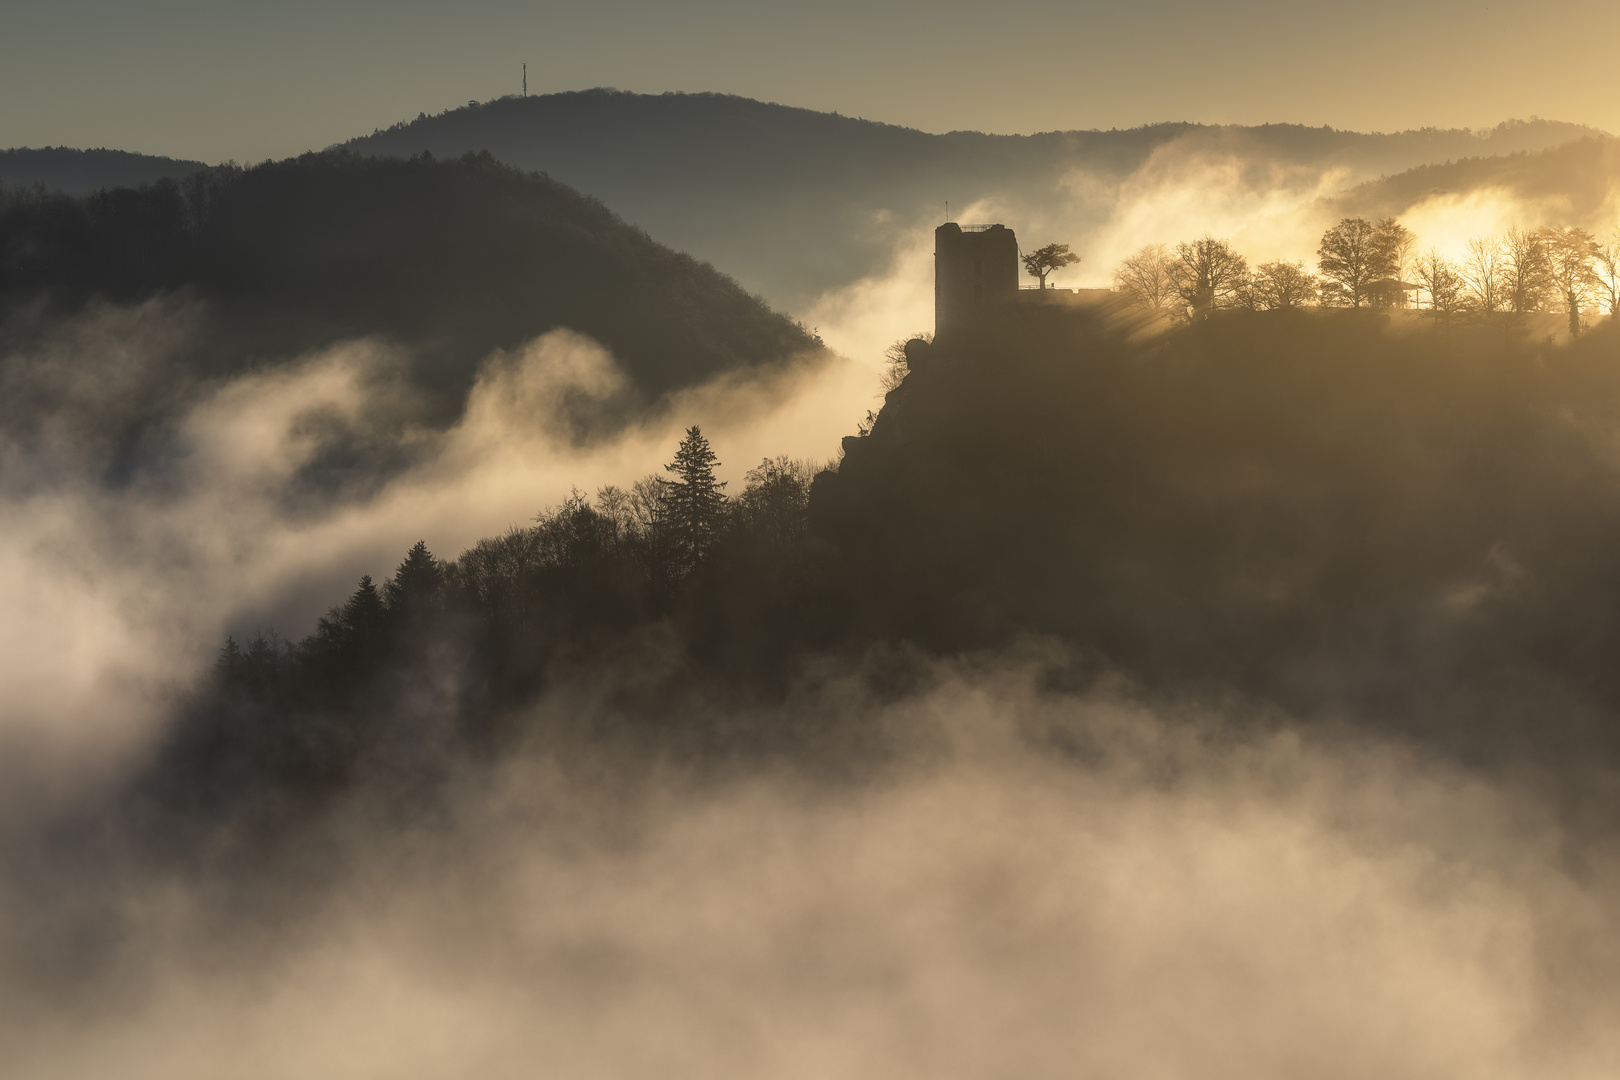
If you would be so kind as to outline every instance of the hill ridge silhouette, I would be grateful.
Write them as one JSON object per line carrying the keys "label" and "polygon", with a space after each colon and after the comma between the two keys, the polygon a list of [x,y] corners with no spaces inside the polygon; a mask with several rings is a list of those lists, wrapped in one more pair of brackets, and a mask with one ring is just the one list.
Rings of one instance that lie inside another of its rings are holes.
{"label": "hill ridge silhouette", "polygon": [[1420,164],[1471,154],[1538,149],[1594,134],[1591,128],[1553,121],[1508,121],[1486,131],[1425,129],[1382,135],[1276,123],[1254,127],[1169,122],[1128,129],[997,134],[961,130],[938,134],[878,121],[714,93],[643,94],[597,89],[492,100],[406,121],[340,145],[355,152],[406,157],[427,150],[442,157],[486,149],[501,161],[545,172],[594,195],[674,246],[711,260],[788,310],[800,309],[823,293],[883,270],[909,229],[934,222],[947,201],[958,208],[987,197],[1020,218],[1037,217],[1065,198],[1064,184],[1078,170],[1116,184],[1169,144],[1252,159],[1353,169],[1352,179],[1369,179]]}

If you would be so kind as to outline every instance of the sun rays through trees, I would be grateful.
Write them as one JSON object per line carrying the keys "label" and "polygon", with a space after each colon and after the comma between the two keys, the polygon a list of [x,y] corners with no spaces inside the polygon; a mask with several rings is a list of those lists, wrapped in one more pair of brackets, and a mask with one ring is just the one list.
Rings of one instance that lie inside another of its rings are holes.
{"label": "sun rays through trees", "polygon": [[1484,320],[1512,316],[1520,325],[1549,327],[1548,316],[1560,316],[1562,333],[1573,339],[1596,320],[1620,314],[1620,227],[1605,241],[1576,226],[1512,227],[1502,234],[1468,237],[1454,259],[1433,247],[1422,249],[1420,237],[1395,219],[1344,218],[1324,232],[1318,246],[1314,273],[1301,261],[1277,259],[1252,267],[1228,239],[1209,236],[1176,244],[1152,243],[1123,259],[1112,272],[1114,292],[1126,305],[1154,317],[1180,322],[1208,320],[1217,311],[1232,309],[1290,310],[1310,307],[1415,311],[1446,328],[1463,319]]}

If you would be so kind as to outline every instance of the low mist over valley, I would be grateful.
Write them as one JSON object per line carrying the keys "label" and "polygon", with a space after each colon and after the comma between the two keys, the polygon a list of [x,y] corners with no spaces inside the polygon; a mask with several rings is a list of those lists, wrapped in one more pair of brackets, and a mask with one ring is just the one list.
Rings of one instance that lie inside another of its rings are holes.
{"label": "low mist over valley", "polygon": [[1611,1077],[1620,1052],[1620,149],[1604,130],[1546,119],[1372,134],[1296,124],[1177,123],[1019,135],[926,131],[718,93],[527,92],[447,109],[299,156],[241,166],[108,150],[0,150],[0,1041],[10,1077],[1038,1077]]}

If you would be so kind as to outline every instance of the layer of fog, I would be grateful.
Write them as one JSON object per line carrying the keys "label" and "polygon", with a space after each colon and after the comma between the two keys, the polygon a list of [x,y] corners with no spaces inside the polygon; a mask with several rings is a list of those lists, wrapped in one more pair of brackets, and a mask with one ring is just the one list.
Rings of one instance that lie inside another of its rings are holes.
{"label": "layer of fog", "polygon": [[[1049,211],[1028,214],[1032,233],[1026,251],[1048,241],[1071,242],[1087,259],[1062,282],[1068,286],[1108,287],[1112,270],[1125,257],[1149,243],[1173,244],[1207,234],[1228,239],[1253,265],[1274,260],[1304,261],[1314,271],[1320,235],[1340,218],[1336,196],[1369,179],[1347,164],[1325,165],[1283,162],[1177,142],[1161,147],[1121,183],[1103,183],[1083,172],[1072,173],[1063,184],[1068,200],[1054,200]],[[1524,195],[1495,184],[1461,191],[1430,191],[1400,209],[1397,218],[1417,235],[1419,250],[1433,248],[1459,261],[1470,238],[1500,236],[1512,228],[1578,225],[1607,236],[1620,222],[1620,189],[1612,184],[1607,196],[1591,213],[1578,212],[1567,195]]]}
{"label": "layer of fog", "polygon": [[[381,574],[418,537],[445,556],[562,498],[571,488],[632,481],[666,461],[682,425],[700,422],[718,447],[730,481],[768,454],[826,459],[877,399],[877,371],[884,346],[932,324],[932,222],[904,227],[889,219],[883,228],[897,239],[886,272],[829,292],[803,314],[839,356],[766,385],[724,381],[684,395],[613,444],[580,447],[555,432],[556,402],[611,395],[618,384],[611,360],[588,342],[558,334],[488,363],[463,422],[447,433],[413,429],[399,355],[367,342],[350,343],[203,393],[177,423],[178,460],[136,469],[135,481],[111,492],[100,481],[107,462],[92,460],[104,417],[163,398],[162,388],[135,391],[196,328],[194,314],[175,302],[93,312],[6,366],[51,371],[35,437],[7,444],[0,482],[0,600],[13,615],[0,629],[7,699],[0,706],[0,734],[46,731],[76,747],[78,731],[111,748],[144,731],[167,687],[185,683],[222,633],[269,625],[297,636],[362,573]],[[1329,215],[1324,197],[1361,178],[1344,165],[1284,164],[1193,139],[1160,146],[1124,179],[1075,170],[1040,203],[993,199],[957,209],[959,220],[1002,220],[1017,229],[1025,250],[1047,241],[1070,242],[1084,261],[1054,278],[1060,286],[1105,286],[1117,261],[1140,246],[1212,233],[1228,237],[1252,261],[1291,257],[1309,262]],[[1458,256],[1469,237],[1564,221],[1569,208],[1556,198],[1529,201],[1492,189],[1429,195],[1401,216],[1423,246]],[[292,498],[303,469],[339,444],[367,437],[392,439],[415,464],[380,488],[310,510]]]}
{"label": "layer of fog", "polygon": [[1620,219],[1620,190],[1612,190],[1599,210],[1590,216],[1577,213],[1566,196],[1527,197],[1502,187],[1485,187],[1462,192],[1436,192],[1425,197],[1399,215],[1399,220],[1418,236],[1422,250],[1433,248],[1454,261],[1462,262],[1470,239],[1500,237],[1512,229],[1530,230],[1546,227],[1580,226],[1592,232],[1603,242],[1610,241]]}
{"label": "layer of fog", "polygon": [[[1274,1077],[1609,1076],[1620,1053],[1616,854],[1611,846],[1564,835],[1531,794],[1358,738],[1303,734],[1238,708],[1146,707],[1124,690],[1060,699],[1033,690],[1035,664],[980,659],[936,670],[928,688],[888,706],[867,700],[855,679],[825,672],[781,710],[780,723],[849,720],[883,735],[887,750],[852,778],[766,765],[706,775],[537,746],[490,773],[471,773],[433,824],[382,827],[358,804],[332,823],[345,877],[268,910],[226,917],[208,881],[110,870],[105,881],[117,949],[88,974],[0,979],[0,1028],[10,1077],[244,1077],[828,1077]],[[588,698],[542,701],[539,712],[589,711]]]}
{"label": "layer of fog", "polygon": [[[439,824],[399,830],[368,817],[363,795],[331,825],[352,866],[341,883],[244,923],[219,915],[210,883],[125,868],[77,884],[102,892],[119,946],[89,976],[45,993],[24,965],[0,977],[0,1030],[10,1076],[37,1077],[647,1075],[1266,1076],[1609,1076],[1617,1057],[1616,855],[1608,841],[1565,834],[1533,789],[1469,774],[1366,739],[1239,724],[1222,709],[1143,707],[1124,694],[1060,700],[1035,693],[1029,668],[990,662],[940,671],[933,688],[895,704],[877,705],[835,674],[812,682],[782,720],[835,718],[889,734],[899,750],[856,780],[829,781],[783,767],[744,769],[719,781],[536,750],[466,780]],[[56,396],[31,438],[0,444],[0,718],[9,842],[32,820],[85,798],[85,780],[117,776],[228,633],[269,625],[297,636],[362,573],[384,575],[417,538],[445,557],[580,489],[631,481],[667,461],[684,425],[702,424],[734,485],[764,455],[828,458],[874,399],[881,347],[932,322],[931,225],[909,231],[888,274],[828,294],[808,317],[840,355],[766,383],[728,379],[686,394],[610,443],[578,444],[559,411],[613,395],[620,378],[600,346],[563,331],[487,361],[462,420],[446,432],[413,425],[400,353],[359,341],[198,390],[179,412],[165,447],[110,484],[96,429],[192,331],[184,304],[98,309],[8,366],[37,372]],[[1070,240],[1087,260],[1065,284],[1105,284],[1110,263],[1144,243],[1226,233],[1253,259],[1311,257],[1315,200],[1341,180],[1293,173],[1256,188],[1237,172],[1162,165],[1138,175],[1091,232],[987,202],[960,217],[1009,221],[1025,243]],[[412,464],[338,502],[301,499],[303,470],[345,440],[387,436]],[[1407,221],[1424,239],[1525,220],[1530,211],[1479,195]],[[38,928],[21,889],[0,891],[6,950]],[[590,706],[559,698],[536,708],[565,712]]]}
{"label": "layer of fog", "polygon": [[[10,391],[35,395],[31,418],[0,433],[0,660],[0,737],[12,761],[55,762],[33,776],[81,776],[114,768],[159,725],[169,700],[206,668],[226,633],[247,636],[260,627],[302,637],[326,608],[346,597],[362,573],[383,579],[418,538],[444,558],[564,500],[575,485],[587,495],[603,484],[627,485],[669,461],[686,425],[700,424],[721,455],[723,477],[739,488],[746,470],[777,454],[826,461],[873,400],[875,367],[837,356],[811,359],[770,378],[728,377],[680,395],[612,440],[580,443],[563,414],[616,394],[624,382],[610,354],[581,335],[561,330],[486,360],[462,418],[447,431],[416,424],[403,353],[369,341],[350,342],[229,380],[196,387],[166,386],[166,359],[199,325],[190,304],[170,298],[135,307],[98,307],[0,361]],[[308,492],[309,467],[350,446],[370,443],[409,463],[379,483],[359,483],[323,497]],[[159,436],[120,458],[106,435],[130,411],[171,405],[146,399],[185,398]]]}
{"label": "layer of fog", "polygon": [[[1374,178],[1359,173],[1352,163],[1284,162],[1193,139],[1178,139],[1156,148],[1141,165],[1122,177],[1087,169],[1072,170],[1041,200],[1004,194],[952,208],[952,219],[963,223],[1000,222],[1015,230],[1024,253],[1049,243],[1068,243],[1082,261],[1053,275],[1048,283],[1062,288],[1108,288],[1122,259],[1149,244],[1173,245],[1208,234],[1230,240],[1252,266],[1274,260],[1301,261],[1314,272],[1321,235],[1339,219],[1335,198],[1352,186]],[[831,345],[852,356],[875,357],[896,338],[932,326],[932,231],[942,218],[937,211],[903,224],[889,214],[872,227],[893,236],[891,261],[882,272],[824,293],[803,315]],[[1434,249],[1460,264],[1473,237],[1500,237],[1510,230],[1579,225],[1607,240],[1620,223],[1620,188],[1613,185],[1594,211],[1580,214],[1567,196],[1522,194],[1500,186],[1425,193],[1397,216],[1416,235],[1418,251]]]}
{"label": "layer of fog", "polygon": [[[223,634],[269,627],[297,637],[364,572],[379,576],[419,537],[444,556],[560,501],[574,485],[587,492],[658,470],[687,424],[700,423],[716,445],[731,483],[767,454],[826,459],[878,398],[877,375],[885,345],[932,325],[932,224],[901,229],[887,271],[825,294],[805,315],[837,355],[766,383],[727,379],[686,394],[612,443],[581,446],[559,432],[558,403],[611,396],[620,383],[610,357],[584,339],[558,333],[488,362],[462,421],[447,433],[413,427],[401,355],[368,342],[350,343],[201,392],[176,422],[175,444],[159,462],[138,461],[133,482],[111,490],[101,481],[108,462],[96,458],[105,418],[163,398],[163,388],[140,387],[196,329],[195,313],[176,301],[94,310],[22,356],[1,357],[8,370],[48,371],[34,436],[7,442],[0,480],[0,601],[12,615],[0,626],[1,738],[25,737],[83,769],[87,744],[101,749],[91,760],[117,760],[157,722],[169,692],[193,678]],[[1116,261],[1142,245],[1212,233],[1229,236],[1250,259],[1312,258],[1327,195],[1355,177],[1339,169],[1268,164],[1177,142],[1162,147],[1121,183],[1073,173],[1048,205],[1020,206],[992,200],[959,209],[960,220],[1003,220],[1017,228],[1025,250],[1048,240],[1071,242],[1085,261],[1055,278],[1058,285],[1106,285]],[[1422,244],[1458,255],[1468,237],[1561,220],[1558,200],[1528,203],[1500,190],[1433,195],[1402,216]],[[414,464],[381,486],[310,507],[294,497],[305,469],[337,445],[390,439]]]}

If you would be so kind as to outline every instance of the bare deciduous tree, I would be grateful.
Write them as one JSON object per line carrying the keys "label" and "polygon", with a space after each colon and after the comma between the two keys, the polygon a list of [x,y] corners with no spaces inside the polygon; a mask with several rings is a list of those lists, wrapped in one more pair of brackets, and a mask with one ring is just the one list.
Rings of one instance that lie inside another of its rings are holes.
{"label": "bare deciduous tree", "polygon": [[1539,310],[1546,300],[1551,284],[1547,246],[1544,236],[1537,230],[1524,230],[1514,227],[1509,230],[1502,242],[1502,270],[1506,303],[1516,315]]}
{"label": "bare deciduous tree", "polygon": [[1387,218],[1377,223],[1378,237],[1386,258],[1389,275],[1403,282],[1413,270],[1417,253],[1417,236],[1393,218]]}
{"label": "bare deciduous tree", "polygon": [[806,532],[809,493],[819,466],[808,460],[784,456],[762,459],[761,464],[745,474],[745,487],[736,504],[737,523],[745,526],[752,535],[770,547],[780,549],[802,538]]}
{"label": "bare deciduous tree", "polygon": [[1467,306],[1484,314],[1499,312],[1506,307],[1505,256],[1501,241],[1493,237],[1475,237],[1467,242],[1462,271],[1467,294]]}
{"label": "bare deciduous tree", "polygon": [[1260,265],[1255,272],[1251,285],[1256,306],[1268,310],[1285,310],[1299,307],[1315,302],[1321,293],[1318,279],[1307,271],[1302,262],[1291,262],[1278,260]]}
{"label": "bare deciduous tree", "polygon": [[1457,266],[1431,248],[1428,252],[1416,257],[1413,264],[1413,272],[1421,286],[1420,303],[1422,294],[1427,294],[1430,310],[1437,319],[1447,323],[1463,306],[1465,283],[1463,275]]}
{"label": "bare deciduous tree", "polygon": [[1247,261],[1231,247],[1228,241],[1207,235],[1197,240],[1177,244],[1171,271],[1177,294],[1190,318],[1196,320],[1207,319],[1213,310],[1235,306],[1248,280]]}
{"label": "bare deciduous tree", "polygon": [[1549,280],[1565,308],[1571,337],[1578,337],[1581,326],[1581,312],[1591,300],[1601,283],[1594,266],[1599,247],[1593,235],[1580,227],[1565,228],[1547,228],[1542,231],[1546,254]]}
{"label": "bare deciduous tree", "polygon": [[1617,228],[1610,242],[1597,248],[1594,254],[1598,294],[1606,304],[1608,313],[1613,318],[1620,318],[1620,228]]}
{"label": "bare deciduous tree", "polygon": [[1173,270],[1175,258],[1164,244],[1150,244],[1123,260],[1113,274],[1115,288],[1134,304],[1160,314],[1167,313],[1174,305],[1178,297]]}

